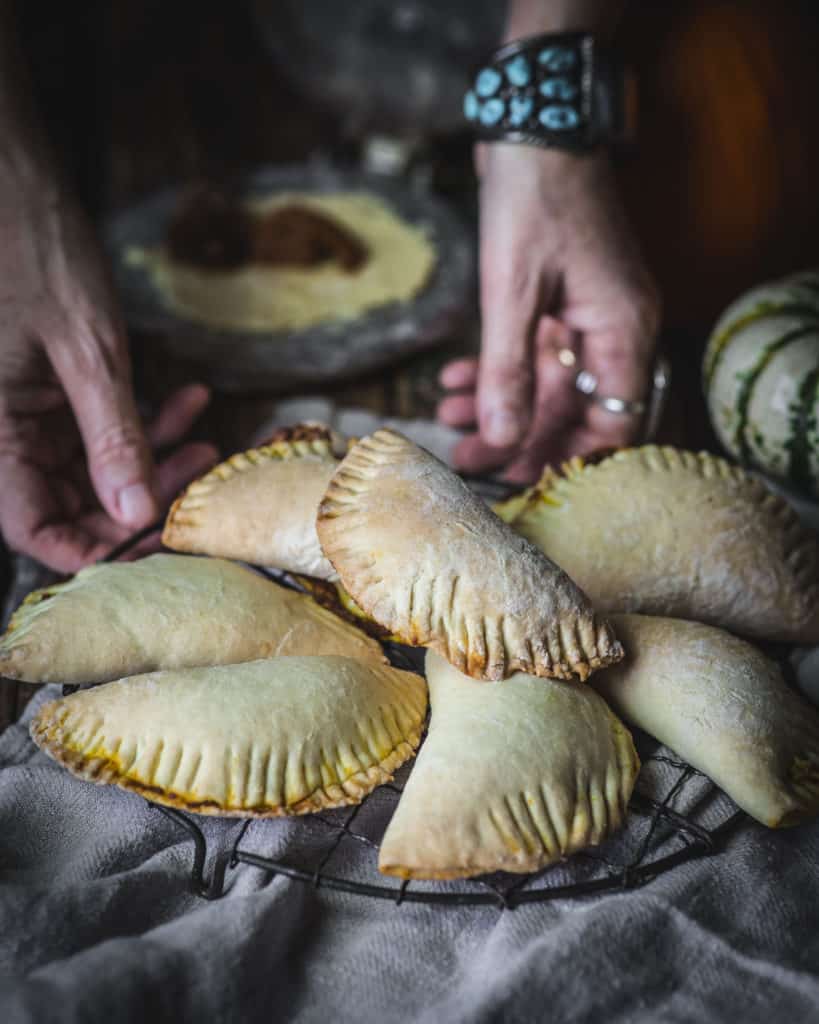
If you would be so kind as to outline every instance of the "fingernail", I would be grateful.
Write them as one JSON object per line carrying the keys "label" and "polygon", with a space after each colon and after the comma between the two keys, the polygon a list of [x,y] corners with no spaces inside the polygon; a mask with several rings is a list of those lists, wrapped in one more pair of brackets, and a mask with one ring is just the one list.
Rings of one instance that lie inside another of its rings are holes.
{"label": "fingernail", "polygon": [[148,525],[156,514],[157,510],[155,500],[146,486],[140,483],[136,483],[122,489],[118,495],[118,505],[122,521],[127,525],[137,528]]}
{"label": "fingernail", "polygon": [[484,433],[486,441],[491,445],[498,447],[506,447],[519,441],[520,429],[517,418],[509,412],[502,410],[497,410],[489,414]]}

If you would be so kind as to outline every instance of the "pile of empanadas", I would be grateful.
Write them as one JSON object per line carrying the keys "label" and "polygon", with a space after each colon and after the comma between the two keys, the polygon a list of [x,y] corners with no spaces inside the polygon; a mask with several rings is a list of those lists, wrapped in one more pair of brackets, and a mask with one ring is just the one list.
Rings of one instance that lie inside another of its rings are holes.
{"label": "pile of empanadas", "polygon": [[[93,781],[114,783],[162,802],[202,813],[245,816],[297,814],[358,802],[412,756],[419,745],[430,699],[429,731],[381,845],[379,868],[402,877],[457,878],[499,870],[529,872],[608,837],[623,821],[640,766],[630,733],[617,715],[642,728],[715,780],[747,812],[770,827],[793,824],[819,811],[819,714],[787,686],[777,665],[739,635],[786,643],[819,643],[819,548],[788,507],[743,471],[714,456],[652,446],[618,452],[594,464],[575,459],[559,474],[547,469],[538,485],[490,511],[449,468],[396,432],[381,430],[341,451],[325,429],[301,428],[227,461],[190,486],[169,512],[163,538],[167,547],[201,557],[168,554],[86,569],[69,582],[29,596],[0,640],[0,674],[17,679],[98,685],[44,706],[31,723],[33,739],[72,772]],[[427,648],[426,680],[388,665],[377,636]],[[288,590],[237,561],[286,570],[317,597]]]}

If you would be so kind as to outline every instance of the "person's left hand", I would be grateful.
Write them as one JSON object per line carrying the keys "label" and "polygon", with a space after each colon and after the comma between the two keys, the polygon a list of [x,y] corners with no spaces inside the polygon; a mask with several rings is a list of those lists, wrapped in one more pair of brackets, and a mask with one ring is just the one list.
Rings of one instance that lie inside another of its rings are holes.
{"label": "person's left hand", "polygon": [[579,157],[565,153],[494,142],[481,150],[481,288],[482,342],[480,359],[460,359],[443,368],[440,380],[450,393],[439,405],[438,418],[446,424],[462,428],[477,427],[455,450],[455,467],[473,474],[503,468],[507,480],[525,483],[537,477],[545,463],[557,463],[575,454],[634,443],[641,427],[640,417],[608,412],[577,391],[574,378],[582,367],[597,377],[599,394],[634,401],[647,400],[660,306],[658,293],[644,264],[621,205],[606,155]]}

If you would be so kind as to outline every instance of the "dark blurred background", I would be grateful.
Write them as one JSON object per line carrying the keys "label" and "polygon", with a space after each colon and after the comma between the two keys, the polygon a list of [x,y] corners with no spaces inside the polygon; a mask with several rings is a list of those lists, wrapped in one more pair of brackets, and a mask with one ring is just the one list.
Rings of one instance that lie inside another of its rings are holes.
{"label": "dark blurred background", "polygon": [[[460,107],[458,60],[475,60],[497,37],[504,10],[503,0],[360,0],[343,4],[318,0],[257,0],[229,4],[183,0],[56,5],[37,0],[18,4],[40,97],[52,133],[88,206],[99,216],[168,182],[229,174],[260,163],[297,161],[319,152],[351,158],[369,132],[386,129],[422,140],[446,191],[472,189],[469,139],[450,118]],[[645,1],[628,3],[616,43],[639,73],[640,133],[636,147],[618,157],[624,194],[665,295],[668,326],[703,331],[732,296],[763,278],[796,269],[816,259],[819,222],[819,64],[815,58],[819,29],[819,5],[813,0],[739,0],[661,4]],[[420,64],[427,77],[411,73]]]}

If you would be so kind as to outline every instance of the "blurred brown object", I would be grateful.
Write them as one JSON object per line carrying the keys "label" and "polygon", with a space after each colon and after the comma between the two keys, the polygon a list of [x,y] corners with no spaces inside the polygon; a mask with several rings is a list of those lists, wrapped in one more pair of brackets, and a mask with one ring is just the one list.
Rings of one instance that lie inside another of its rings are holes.
{"label": "blurred brown object", "polygon": [[315,266],[327,262],[336,262],[348,273],[360,269],[367,257],[367,250],[359,239],[343,226],[313,210],[294,204],[254,219],[252,238],[252,258],[254,262],[275,265]]}
{"label": "blurred brown object", "polygon": [[193,189],[181,200],[168,225],[166,238],[168,251],[171,257],[179,262],[204,268],[225,270],[234,269],[248,262],[251,256],[251,232],[250,217],[238,202],[233,201],[217,189],[206,185]]}
{"label": "blurred brown object", "polygon": [[367,258],[367,250],[357,237],[340,224],[308,207],[292,204],[260,215],[250,213],[237,201],[215,187],[205,185],[189,191],[170,220],[167,232],[167,245],[170,255],[179,262],[207,269],[230,270],[252,263],[280,266],[311,267],[327,262],[337,262],[343,270],[351,272],[360,268]]}
{"label": "blurred brown object", "polygon": [[761,0],[699,0],[680,4],[631,3],[627,9],[618,44],[638,73],[640,98],[639,139],[636,150],[624,159],[621,170],[624,195],[664,297],[666,324],[690,330],[698,337],[708,330],[724,306],[745,289],[768,278],[819,263],[819,87],[819,64],[814,57],[819,24],[819,4],[792,0],[774,4]]}

